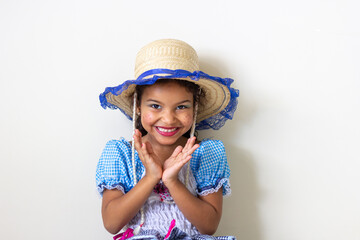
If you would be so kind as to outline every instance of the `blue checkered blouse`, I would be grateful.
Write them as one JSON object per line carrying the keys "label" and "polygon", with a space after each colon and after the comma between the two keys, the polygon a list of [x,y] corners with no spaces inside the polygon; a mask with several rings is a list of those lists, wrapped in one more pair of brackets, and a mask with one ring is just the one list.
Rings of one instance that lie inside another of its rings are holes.
{"label": "blue checkered blouse", "polygon": [[[219,140],[206,139],[201,142],[199,148],[195,150],[190,161],[190,167],[197,184],[196,194],[203,196],[217,191],[223,186],[223,196],[229,195],[231,192],[229,180],[230,175],[230,171],[223,143]],[[123,138],[119,140],[110,140],[106,145],[102,153],[97,166],[96,175],[96,182],[98,191],[102,195],[104,189],[118,189],[125,193],[129,191],[134,187],[134,183],[131,156],[131,144]],[[137,176],[137,180],[141,179],[144,174],[145,169],[135,149],[135,165]]]}

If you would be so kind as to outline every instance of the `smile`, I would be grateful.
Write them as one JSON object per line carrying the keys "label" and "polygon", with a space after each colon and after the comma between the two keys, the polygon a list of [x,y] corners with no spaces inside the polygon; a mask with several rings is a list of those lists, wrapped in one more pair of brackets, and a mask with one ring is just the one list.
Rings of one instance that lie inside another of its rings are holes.
{"label": "smile", "polygon": [[169,129],[158,127],[159,130],[163,132],[172,132],[176,130],[178,128],[169,128]]}
{"label": "smile", "polygon": [[175,127],[173,128],[167,128],[159,127],[155,127],[156,131],[160,134],[164,136],[172,136],[176,134],[179,130],[180,128]]}

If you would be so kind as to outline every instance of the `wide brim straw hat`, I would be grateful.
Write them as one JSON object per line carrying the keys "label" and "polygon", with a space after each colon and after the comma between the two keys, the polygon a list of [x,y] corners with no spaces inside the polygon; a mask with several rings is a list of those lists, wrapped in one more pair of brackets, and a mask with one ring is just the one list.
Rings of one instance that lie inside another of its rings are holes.
{"label": "wide brim straw hat", "polygon": [[233,82],[232,78],[223,78],[211,76],[201,71],[200,70],[198,57],[196,51],[188,44],[183,41],[172,39],[161,39],[153,42],[141,48],[136,57],[135,66],[135,79],[126,81],[115,87],[109,87],[99,96],[102,108],[119,109],[131,120],[133,115],[133,96],[135,91],[136,85],[149,85],[153,84],[159,79],[177,79],[192,82],[200,86],[201,91],[203,91],[205,99],[201,100],[203,104],[199,104],[197,112],[196,125],[196,130],[209,129],[218,129],[223,126],[226,120],[232,118],[237,105],[238,90],[230,87]]}

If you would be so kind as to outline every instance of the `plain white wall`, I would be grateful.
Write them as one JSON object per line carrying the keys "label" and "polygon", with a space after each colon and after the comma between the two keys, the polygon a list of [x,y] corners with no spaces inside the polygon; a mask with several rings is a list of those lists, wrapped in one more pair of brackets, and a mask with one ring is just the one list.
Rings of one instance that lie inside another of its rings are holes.
{"label": "plain white wall", "polygon": [[359,92],[360,88],[360,18],[358,1],[326,0],[287,1],[283,0],[227,1],[206,0],[194,1],[133,1],[111,0],[106,1],[82,0],[47,1],[1,0],[0,5],[0,101],[1,157],[0,239],[112,239],[102,226],[100,211],[101,201],[95,190],[94,175],[98,158],[107,140],[123,136],[130,138],[130,122],[118,111],[104,110],[99,106],[98,95],[108,86],[114,86],[133,77],[135,53],[145,44],[158,38],[177,38],[189,42],[198,52],[203,70],[211,74],[235,79],[235,86],[241,90],[238,109],[233,120],[226,123],[222,130],[202,132],[201,137],[213,136],[224,141],[232,171],[231,179],[233,195],[224,201],[223,218],[217,234],[232,234],[247,240],[360,240],[359,140],[360,132]]}

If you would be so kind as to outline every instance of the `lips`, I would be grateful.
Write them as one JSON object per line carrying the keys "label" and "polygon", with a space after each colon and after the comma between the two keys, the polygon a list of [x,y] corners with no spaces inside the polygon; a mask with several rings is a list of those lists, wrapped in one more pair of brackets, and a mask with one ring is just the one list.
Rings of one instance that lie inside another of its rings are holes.
{"label": "lips", "polygon": [[160,135],[165,136],[172,136],[176,134],[180,129],[181,128],[175,127],[155,127],[156,130]]}

